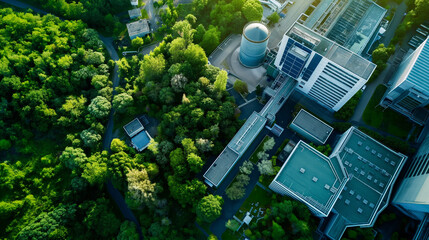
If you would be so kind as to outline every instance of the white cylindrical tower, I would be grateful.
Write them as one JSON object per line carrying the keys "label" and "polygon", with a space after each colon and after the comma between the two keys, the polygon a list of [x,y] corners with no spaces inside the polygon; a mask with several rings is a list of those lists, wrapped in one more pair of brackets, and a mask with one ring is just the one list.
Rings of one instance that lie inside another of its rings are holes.
{"label": "white cylindrical tower", "polygon": [[266,25],[259,22],[250,22],[244,26],[243,31],[240,49],[239,57],[240,63],[247,67],[257,67],[261,65],[265,57],[268,41],[270,34],[270,32]]}

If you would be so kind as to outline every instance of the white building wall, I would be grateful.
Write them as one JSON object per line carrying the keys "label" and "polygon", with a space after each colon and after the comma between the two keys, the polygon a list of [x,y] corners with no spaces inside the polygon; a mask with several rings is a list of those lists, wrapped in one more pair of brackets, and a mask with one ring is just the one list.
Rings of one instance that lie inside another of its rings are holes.
{"label": "white building wall", "polygon": [[415,219],[422,220],[425,214],[425,213],[429,213],[429,176],[427,160],[427,154],[429,154],[429,133],[420,147],[413,161],[417,161],[417,158],[421,158],[419,162],[415,162],[415,165],[411,164],[409,169],[398,190],[392,202],[399,209],[409,216]]}

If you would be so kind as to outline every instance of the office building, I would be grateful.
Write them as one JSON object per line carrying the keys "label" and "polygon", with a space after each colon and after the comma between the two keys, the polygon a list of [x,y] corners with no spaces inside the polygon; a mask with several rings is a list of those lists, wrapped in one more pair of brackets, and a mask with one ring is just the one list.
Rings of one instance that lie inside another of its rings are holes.
{"label": "office building", "polygon": [[387,10],[378,5],[371,0],[325,0],[320,2],[314,10],[308,17],[305,22],[304,25],[318,33],[323,35],[355,53],[361,55],[367,55],[370,48],[377,36],[380,28],[380,24],[385,15]]}
{"label": "office building", "polygon": [[408,117],[413,121],[421,125],[425,124],[429,116],[429,112],[427,107],[429,103],[429,67],[428,69],[429,61],[429,44],[427,38],[419,47],[400,64],[396,72],[393,76],[391,80],[392,85],[387,91],[381,101],[381,106],[385,107],[389,107],[398,112]]}
{"label": "office building", "polygon": [[315,215],[323,219],[318,230],[330,239],[340,239],[347,227],[369,227],[373,225],[378,215],[388,205],[392,187],[407,157],[392,150],[355,128],[351,127],[341,137],[328,158],[304,142],[299,142],[287,159],[269,187],[274,191],[289,196],[305,203]]}
{"label": "office building", "polygon": [[333,111],[337,111],[367,82],[375,68],[376,65],[325,37],[296,22],[286,33],[281,42],[274,64],[282,73],[298,81],[298,85],[297,89],[315,100],[328,109]]}

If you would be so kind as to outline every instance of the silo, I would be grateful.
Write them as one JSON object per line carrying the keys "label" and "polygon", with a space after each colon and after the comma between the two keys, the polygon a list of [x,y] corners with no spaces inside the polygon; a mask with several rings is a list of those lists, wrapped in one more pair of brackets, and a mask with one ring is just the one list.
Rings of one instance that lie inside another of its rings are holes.
{"label": "silo", "polygon": [[261,65],[264,59],[266,52],[268,41],[270,35],[270,31],[268,30],[267,26],[261,23],[257,22],[250,22],[244,26],[243,31],[239,55],[239,59],[242,64],[247,67],[257,67]]}

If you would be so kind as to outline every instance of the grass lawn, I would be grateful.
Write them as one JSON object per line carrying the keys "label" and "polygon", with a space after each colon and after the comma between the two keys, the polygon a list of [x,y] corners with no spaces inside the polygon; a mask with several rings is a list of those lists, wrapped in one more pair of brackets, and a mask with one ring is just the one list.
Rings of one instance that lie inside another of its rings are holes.
{"label": "grass lawn", "polygon": [[383,85],[379,85],[376,89],[367,106],[363,114],[362,118],[365,123],[369,125],[384,131],[401,138],[406,138],[411,129],[413,125],[406,117],[398,113],[391,109],[385,109],[379,106],[378,105],[385,92],[387,89],[387,87]]}
{"label": "grass lawn", "polygon": [[261,143],[258,146],[249,159],[251,162],[255,164],[258,163],[259,160],[257,156],[257,153],[263,150],[263,145],[269,138],[269,136],[265,136]]}
{"label": "grass lawn", "polygon": [[[261,207],[263,208],[267,208],[271,202],[271,194],[260,187],[256,185],[255,187],[249,196],[242,205],[235,215],[238,219],[243,219],[247,211],[249,211],[252,207],[252,203],[256,203],[259,202],[258,209]],[[252,214],[256,216],[253,212],[253,210],[252,209]]]}

